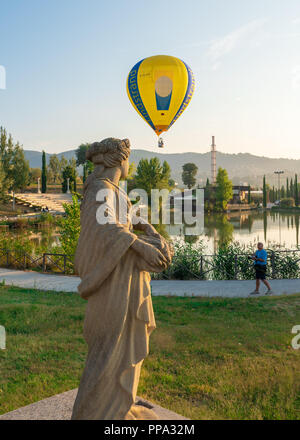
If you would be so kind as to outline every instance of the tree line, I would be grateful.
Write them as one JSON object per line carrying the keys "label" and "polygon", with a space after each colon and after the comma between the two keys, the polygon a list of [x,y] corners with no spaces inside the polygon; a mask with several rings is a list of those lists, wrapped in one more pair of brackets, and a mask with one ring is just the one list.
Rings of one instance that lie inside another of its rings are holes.
{"label": "tree line", "polygon": [[[60,159],[57,154],[52,154],[47,165],[45,152],[43,150],[41,168],[30,168],[28,162],[25,158],[23,149],[18,142],[14,142],[12,136],[1,126],[0,131],[0,194],[2,198],[10,191],[19,191],[31,184],[37,184],[37,179],[41,178],[41,188],[43,193],[47,192],[47,184],[62,185],[62,191],[67,192],[67,181],[71,192],[76,192],[78,176],[77,167],[82,166],[83,170],[82,179],[84,183],[86,178],[94,169],[93,163],[86,159],[86,152],[90,145],[89,143],[81,144],[76,150],[76,157],[68,160],[62,155]],[[165,161],[161,164],[159,158],[155,157],[151,159],[141,159],[137,166],[131,163],[128,179],[128,189],[137,188],[144,188],[150,198],[152,189],[164,189],[172,190],[177,185],[172,178],[170,165]],[[205,205],[206,209],[225,211],[228,203],[233,196],[232,183],[225,169],[219,168],[218,171],[216,185],[212,185],[207,178],[205,189]],[[198,170],[197,166],[192,163],[183,164],[182,179],[183,183],[191,190],[197,183],[196,177]],[[288,183],[289,194],[294,183],[292,181]]]}
{"label": "tree line", "polygon": [[38,168],[34,169],[35,171],[35,179],[41,178],[42,189],[42,193],[47,193],[47,184],[61,185],[63,193],[67,192],[67,183],[69,178],[69,188],[71,192],[77,192],[77,182],[78,176],[76,159],[72,158],[68,160],[62,155],[60,159],[56,154],[52,154],[50,157],[48,166],[46,163],[46,155],[43,150],[42,159],[42,169]]}
{"label": "tree line", "polygon": [[266,182],[266,178],[264,175],[263,182],[263,206],[266,207],[268,201],[272,203],[279,202],[283,206],[290,207],[294,206],[299,207],[299,201],[300,185],[298,182],[298,177],[296,173],[294,178],[286,178],[285,184],[282,185],[281,188],[275,188],[275,186],[270,187]]}

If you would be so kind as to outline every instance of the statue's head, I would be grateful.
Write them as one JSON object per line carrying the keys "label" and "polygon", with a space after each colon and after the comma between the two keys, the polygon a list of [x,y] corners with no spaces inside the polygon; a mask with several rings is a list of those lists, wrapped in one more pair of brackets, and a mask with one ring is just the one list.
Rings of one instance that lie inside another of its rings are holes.
{"label": "statue's head", "polygon": [[101,165],[105,168],[119,168],[121,171],[121,178],[126,178],[128,174],[129,164],[130,147],[130,143],[128,139],[107,138],[100,142],[96,142],[90,145],[90,146],[86,153],[86,159],[90,160],[96,165]]}

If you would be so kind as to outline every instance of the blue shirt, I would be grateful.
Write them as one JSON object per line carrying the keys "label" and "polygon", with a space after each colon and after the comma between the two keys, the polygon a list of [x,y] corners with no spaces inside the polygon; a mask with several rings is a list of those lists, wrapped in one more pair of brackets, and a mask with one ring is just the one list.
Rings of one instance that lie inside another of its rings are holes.
{"label": "blue shirt", "polygon": [[267,263],[267,252],[263,249],[261,250],[257,250],[255,253],[255,255],[256,257],[264,260],[263,262],[261,261],[254,260],[254,264],[266,265]]}

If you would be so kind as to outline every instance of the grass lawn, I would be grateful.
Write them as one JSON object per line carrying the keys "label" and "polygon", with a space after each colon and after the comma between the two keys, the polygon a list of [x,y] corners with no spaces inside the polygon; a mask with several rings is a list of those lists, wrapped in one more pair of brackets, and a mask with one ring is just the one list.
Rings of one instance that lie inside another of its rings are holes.
{"label": "grass lawn", "polygon": [[[300,295],[293,296],[240,299],[212,299],[157,297],[153,298],[157,324],[157,329],[151,336],[151,353],[144,363],[138,392],[141,396],[193,419],[300,419],[300,351],[291,348],[291,328],[300,323]],[[86,349],[82,334],[85,301],[76,294],[45,292],[1,286],[0,291],[0,325],[6,326],[7,338],[7,350],[0,350],[0,414],[67,390],[77,387],[84,364]]]}

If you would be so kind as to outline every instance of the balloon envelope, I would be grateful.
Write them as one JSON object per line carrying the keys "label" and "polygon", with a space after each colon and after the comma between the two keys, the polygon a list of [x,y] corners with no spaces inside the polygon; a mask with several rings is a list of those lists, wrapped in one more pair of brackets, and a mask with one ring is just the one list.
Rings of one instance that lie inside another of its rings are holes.
{"label": "balloon envelope", "polygon": [[140,115],[151,127],[158,135],[169,129],[182,113],[188,105],[194,92],[195,82],[193,74],[190,68],[182,61],[175,57],[163,55],[159,55],[143,59],[136,64],[131,70],[127,79],[127,90],[128,96],[133,106]]}

